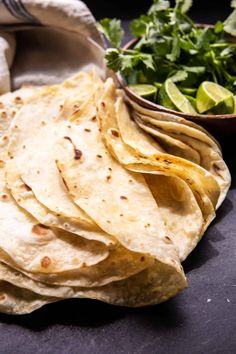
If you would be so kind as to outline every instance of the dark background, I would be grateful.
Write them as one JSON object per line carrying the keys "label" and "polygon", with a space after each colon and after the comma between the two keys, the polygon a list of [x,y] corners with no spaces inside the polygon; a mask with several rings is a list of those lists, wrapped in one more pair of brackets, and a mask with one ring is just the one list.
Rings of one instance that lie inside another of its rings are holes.
{"label": "dark background", "polygon": [[[139,16],[139,14],[145,13],[152,3],[151,0],[98,0],[85,0],[85,2],[97,19],[105,17],[114,17],[127,20],[128,19],[132,19]],[[229,15],[231,11],[230,6],[231,0],[194,0],[193,5],[189,13],[195,20],[208,23],[218,20],[218,19],[223,20]],[[173,1],[170,2],[173,4]]]}
{"label": "dark background", "polygon": [[[236,167],[235,138],[222,135],[218,137],[222,145],[225,158],[230,168],[233,177],[232,186],[224,203],[218,211],[216,220],[212,224],[197,247],[184,264],[189,282],[189,287],[173,299],[163,304],[147,308],[137,309],[118,308],[94,301],[84,300],[70,300],[47,306],[30,315],[24,316],[14,316],[0,315],[0,353],[7,354],[21,353],[26,354],[39,353],[60,354],[119,354],[173,354],[212,353],[227,354],[236,353],[236,186],[235,182],[236,174]],[[129,1],[87,0],[86,2],[96,17],[100,18],[105,16],[122,18],[127,28],[128,20],[136,16],[148,8],[150,1]],[[219,19],[223,21],[230,12],[229,1],[195,0],[191,14],[197,21],[211,23]]]}

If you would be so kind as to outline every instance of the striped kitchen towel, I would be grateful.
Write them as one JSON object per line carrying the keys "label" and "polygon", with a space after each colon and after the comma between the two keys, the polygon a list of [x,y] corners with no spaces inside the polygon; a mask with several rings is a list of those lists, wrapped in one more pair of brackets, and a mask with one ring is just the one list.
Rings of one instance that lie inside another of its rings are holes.
{"label": "striped kitchen towel", "polygon": [[103,51],[104,44],[103,39],[96,27],[96,23],[94,18],[87,6],[81,0],[0,0],[0,94],[19,87],[23,84],[46,84],[57,83],[75,72],[79,70],[88,70],[91,66],[95,66],[101,75],[105,75],[105,69]]}

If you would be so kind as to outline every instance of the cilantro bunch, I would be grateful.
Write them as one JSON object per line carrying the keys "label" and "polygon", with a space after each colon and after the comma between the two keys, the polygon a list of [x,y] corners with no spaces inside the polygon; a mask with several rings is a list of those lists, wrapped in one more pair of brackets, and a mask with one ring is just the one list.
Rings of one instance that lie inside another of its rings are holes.
{"label": "cilantro bunch", "polygon": [[[106,59],[108,68],[121,72],[126,79],[128,83],[138,83],[139,81],[151,83],[156,82],[163,83],[166,79],[171,77],[174,82],[179,82],[179,85],[185,87],[198,87],[200,83],[204,80],[212,81],[221,85],[236,93],[236,43],[229,39],[228,33],[236,37],[236,9],[232,13],[224,22],[218,21],[214,26],[200,27],[195,24],[187,14],[192,4],[192,0],[176,0],[173,9],[168,0],[153,0],[153,4],[150,8],[147,13],[132,21],[130,27],[132,35],[138,39],[132,48],[126,49],[121,48],[121,43],[124,36],[124,30],[122,29],[120,20],[106,18],[100,21],[98,25],[100,30],[110,42],[113,48],[106,49]],[[236,8],[236,0],[233,0],[231,6]]]}

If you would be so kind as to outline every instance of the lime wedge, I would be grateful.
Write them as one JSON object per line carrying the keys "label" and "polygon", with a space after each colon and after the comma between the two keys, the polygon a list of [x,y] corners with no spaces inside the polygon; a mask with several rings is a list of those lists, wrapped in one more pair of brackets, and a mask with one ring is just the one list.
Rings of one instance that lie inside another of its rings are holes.
{"label": "lime wedge", "polygon": [[197,108],[200,113],[223,114],[230,114],[234,112],[234,100],[232,92],[226,89],[218,84],[212,82],[206,81],[199,86],[197,93]]}
{"label": "lime wedge", "polygon": [[171,109],[186,113],[195,114],[197,113],[193,106],[191,104],[189,100],[182,94],[178,88],[171,80],[172,79],[167,79],[162,86],[159,92],[158,98],[158,102],[165,107]]}
{"label": "lime wedge", "polygon": [[196,96],[197,91],[198,90],[194,88],[180,87],[179,86],[180,91],[184,94],[190,96]]}
{"label": "lime wedge", "polygon": [[192,96],[190,96],[186,94],[185,96],[190,102],[194,109],[197,111],[196,100],[197,99]]}
{"label": "lime wedge", "polygon": [[234,113],[235,102],[234,99],[233,95],[226,97],[224,100],[220,101],[217,105],[213,107],[205,113],[210,114],[216,115],[223,114],[230,114]]}
{"label": "lime wedge", "polygon": [[146,84],[137,84],[135,85],[130,85],[128,86],[132,92],[133,91],[136,94],[142,97],[152,101],[155,101],[157,92],[157,88],[155,86]]}
{"label": "lime wedge", "polygon": [[236,96],[234,96],[234,104],[235,104],[234,108],[234,112],[232,113],[236,114]]}

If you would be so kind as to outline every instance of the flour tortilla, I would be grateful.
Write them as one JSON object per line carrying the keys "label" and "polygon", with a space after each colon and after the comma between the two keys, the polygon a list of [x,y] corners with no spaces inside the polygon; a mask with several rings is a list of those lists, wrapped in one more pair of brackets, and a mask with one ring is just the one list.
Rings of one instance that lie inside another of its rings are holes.
{"label": "flour tortilla", "polygon": [[4,281],[0,281],[0,312],[8,314],[27,314],[32,312],[47,304],[54,302],[59,299],[41,296],[29,290],[23,289]]}
{"label": "flour tortilla", "polygon": [[199,165],[201,163],[201,159],[199,153],[195,150],[181,141],[181,140],[173,138],[173,137],[165,133],[166,132],[162,129],[153,128],[150,124],[148,124],[144,123],[141,119],[136,116],[135,123],[145,132],[151,135],[158,140],[161,145],[165,151],[166,153],[177,156],[181,156],[181,157]]}
{"label": "flour tortilla", "polygon": [[[146,253],[162,259],[164,253],[169,260],[173,257],[178,258],[173,247],[165,240],[166,231],[154,199],[142,175],[128,171],[115,161],[110,155],[103,144],[99,130],[96,122],[80,120],[70,131],[61,131],[61,138],[55,148],[55,154],[58,168],[66,183],[71,197],[79,207],[83,209],[103,230],[117,238],[122,245],[132,251],[137,252]],[[79,161],[74,159],[74,147],[82,152],[82,157]],[[96,172],[96,183],[94,183],[94,175]],[[89,133],[85,130],[89,129]]]}
{"label": "flour tortilla", "polygon": [[75,219],[70,219],[70,222],[68,224],[68,218],[61,216],[59,216],[53,213],[37,200],[32,190],[29,186],[25,184],[20,175],[17,169],[16,164],[14,159],[10,159],[6,162],[5,169],[6,184],[16,202],[20,207],[24,209],[34,217],[38,220],[38,222],[49,227],[56,227],[64,230],[92,240],[98,240],[106,245],[110,248],[114,247],[116,243],[115,239],[110,236],[106,236],[103,231],[99,229],[96,225],[87,225],[83,223],[79,222]]}
{"label": "flour tortilla", "polygon": [[180,124],[181,128],[186,130],[191,136],[197,138],[202,141],[207,143],[215,149],[216,151],[221,152],[220,144],[208,131],[201,126],[193,122],[194,121],[187,120],[182,117],[167,113],[159,111],[153,111],[143,107],[136,103],[126,96],[125,96],[123,92],[119,91],[122,95],[125,100],[133,109],[133,113],[143,117],[144,116],[152,118],[158,121]]}
{"label": "flour tortilla", "polygon": [[[155,261],[154,265],[127,279],[100,287],[91,289],[81,288],[54,287],[31,280],[24,275],[18,273],[3,264],[0,267],[0,273],[6,281],[2,281],[0,285],[2,300],[0,298],[0,309],[2,312],[20,314],[29,313],[46,304],[64,299],[69,297],[76,298],[88,298],[103,301],[114,305],[136,307],[144,306],[159,303],[165,301],[176,294],[186,286],[186,282],[183,278],[181,273],[177,273],[173,279],[173,271],[172,267],[164,265]],[[57,297],[52,296],[57,290]]]}
{"label": "flour tortilla", "polygon": [[105,260],[93,266],[83,268],[59,273],[41,273],[43,272],[31,273],[19,268],[10,262],[6,257],[2,258],[5,263],[29,277],[30,279],[42,282],[46,284],[54,285],[78,287],[85,287],[89,288],[94,287],[101,286],[127,278],[135,274],[140,272],[150,266],[154,263],[153,259],[147,255],[131,252],[121,246],[120,246],[113,250]]}
{"label": "flour tortilla", "polygon": [[82,210],[78,208],[68,196],[66,188],[57,170],[54,159],[51,153],[58,128],[61,122],[57,122],[56,118],[65,101],[66,97],[72,96],[79,92],[76,96],[77,98],[77,106],[72,109],[77,110],[84,101],[88,100],[91,94],[91,80],[89,74],[81,73],[76,76],[65,81],[62,85],[58,85],[46,87],[38,91],[36,95],[30,97],[19,112],[15,117],[11,127],[9,148],[8,152],[12,160],[11,170],[15,170],[14,178],[9,179],[9,173],[7,174],[8,182],[8,187],[13,191],[16,185],[21,186],[22,182],[32,191],[30,202],[27,195],[27,203],[23,196],[17,196],[16,190],[14,194],[16,201],[19,200],[19,205],[24,208],[33,216],[42,223],[49,226],[56,226],[68,231],[75,233],[85,238],[102,242],[107,245],[114,244],[116,240],[103,232]]}
{"label": "flour tortilla", "polygon": [[[121,134],[122,139],[126,145],[127,145],[136,152],[136,155],[142,155],[152,161],[153,164],[154,160],[162,161],[166,160],[170,162],[168,164],[171,170],[177,168],[175,174],[183,178],[186,170],[191,171],[192,178],[196,180],[197,182],[205,192],[205,193],[210,199],[214,206],[216,205],[219,195],[220,190],[218,184],[211,174],[199,166],[179,157],[171,156],[167,154],[162,154],[158,151],[155,153],[144,154],[137,144],[138,144],[144,134],[140,133],[139,139],[133,135],[133,130],[137,129],[131,120],[126,107],[123,102],[121,98],[119,98],[116,105],[116,115],[118,120],[117,124]],[[114,101],[115,95],[115,89],[114,85],[111,80],[107,80],[107,83],[105,83],[106,96]],[[116,123],[111,120],[111,113],[108,122],[109,120],[110,125]],[[158,166],[160,164],[157,162],[154,163]],[[111,105],[107,107],[113,108]],[[188,182],[186,179],[185,177],[185,181]]]}
{"label": "flour tortilla", "polygon": [[[176,166],[175,161],[172,156],[158,152],[158,161],[154,160],[152,155],[145,159],[145,155],[142,156],[141,151],[137,154],[137,145],[142,139],[143,132],[139,131],[135,135],[139,134],[140,138],[135,140],[136,148],[132,147],[134,134],[133,136],[132,134],[134,127],[129,134],[129,116],[125,106],[119,104],[119,98],[117,102],[118,114],[125,118],[126,131],[121,133],[118,124],[115,119],[116,115],[114,106],[115,96],[114,86],[110,80],[105,85],[105,92],[102,100],[98,101],[98,107],[101,129],[106,143],[109,149],[114,155],[126,168],[139,172],[153,174],[160,174],[174,177],[179,176],[189,185],[200,207],[204,221],[201,232],[196,235],[196,240],[199,240],[203,232],[215,216],[214,207],[211,200],[208,197],[199,182],[199,176],[194,174],[195,165],[191,164],[186,166],[185,159],[183,162],[184,167],[180,165],[181,160],[177,160],[178,165]],[[219,189],[212,176],[206,172],[205,176],[209,177],[209,184],[213,181],[212,192],[212,196],[218,197]],[[182,252],[182,256],[187,254],[193,249],[189,248]],[[116,135],[112,134],[114,131],[118,133]],[[123,141],[124,135],[126,143]],[[204,171],[200,168],[200,172]],[[196,215],[200,215],[198,211]],[[195,181],[192,179],[195,177]]]}
{"label": "flour tortilla", "polygon": [[171,239],[176,246],[181,261],[185,260],[188,255],[196,246],[202,236],[204,228],[204,220],[201,211],[193,194],[190,188],[184,181],[177,177],[161,175],[145,174],[145,179],[156,201],[165,224]]}
{"label": "flour tortilla", "polygon": [[[70,128],[64,127],[58,133],[59,139],[54,151],[58,169],[64,180],[70,195],[74,202],[90,216],[104,231],[113,236],[125,247],[131,251],[149,255],[160,263],[172,268],[173,278],[182,272],[176,250],[170,239],[164,225],[156,203],[142,175],[128,171],[112,158],[103,143],[97,122],[93,119],[86,119],[86,117],[74,117]],[[79,157],[74,153],[79,151]],[[97,176],[94,182],[94,175]]]}
{"label": "flour tortilla", "polygon": [[[165,140],[167,146],[171,149],[171,153],[178,156],[184,155],[186,159],[197,163],[212,174],[220,186],[221,192],[217,205],[217,209],[220,206],[224,199],[230,186],[231,179],[229,171],[222,157],[222,154],[218,147],[214,142],[211,145],[207,140],[203,141],[196,136],[192,137],[191,130],[188,126],[181,125],[174,122],[167,122],[159,121],[143,115],[142,118],[136,118],[136,121],[141,128],[154,136],[159,140]],[[190,149],[194,150],[199,155],[199,161],[194,161],[192,157],[186,152]],[[181,151],[174,151],[173,146],[181,147]]]}
{"label": "flour tortilla", "polygon": [[16,114],[20,109],[23,105],[26,100],[33,94],[37,92],[39,88],[31,87],[27,87],[14,91],[15,92],[10,92],[0,96],[0,162],[2,166],[4,160],[5,162],[7,155],[7,150],[6,148],[9,142],[9,136],[8,131],[12,120]]}
{"label": "flour tortilla", "polygon": [[28,215],[18,207],[1,180],[5,177],[1,174],[0,205],[0,249],[10,257],[12,263],[17,265],[20,269],[29,271],[30,272],[55,273],[78,269],[85,266],[90,266],[98,263],[105,259],[109,254],[109,250],[101,243],[97,241],[88,241],[82,238],[72,234],[60,231],[59,229],[51,229],[39,224],[37,220]]}
{"label": "flour tortilla", "polygon": [[5,168],[7,155],[8,129],[10,124],[11,118],[10,110],[16,100],[17,107],[21,107],[23,103],[23,99],[19,96],[22,92],[24,97],[28,96],[32,94],[32,90],[28,88],[20,90],[13,94],[8,94],[1,97],[1,100],[4,111],[4,119],[2,122],[0,135],[2,143],[0,150],[1,161],[0,172],[0,236],[0,241],[1,259],[6,259],[20,268],[32,272],[42,271],[42,273],[55,272],[55,273],[78,269],[82,267],[93,265],[105,259],[109,254],[109,249],[101,243],[97,241],[88,242],[81,238],[76,239],[74,235],[67,233],[62,234],[61,230],[47,228],[22,210],[17,206],[5,185]]}
{"label": "flour tortilla", "polygon": [[[205,143],[220,157],[219,149],[216,143],[209,144],[210,137],[201,130],[197,139],[196,126],[187,125],[190,133],[179,139],[174,131],[159,143],[146,134],[131,120],[121,98],[116,99],[115,88],[110,80],[103,86],[94,73],[79,75],[59,85],[41,89],[31,96],[15,116],[11,127],[9,151],[10,159],[2,166],[0,180],[2,191],[5,195],[0,202],[0,214],[3,219],[0,225],[1,236],[8,232],[9,239],[0,238],[0,277],[5,291],[3,295],[2,310],[9,313],[28,313],[45,304],[67,298],[91,298],[117,305],[134,306],[143,306],[163,302],[187,286],[186,280],[180,263],[195,246],[214,214],[214,208],[218,201],[220,189],[206,159],[202,150]],[[169,156],[168,151],[173,145],[177,156]],[[6,144],[0,151],[6,160]],[[198,142],[191,144],[189,140]],[[204,168],[198,167],[202,163]]]}
{"label": "flour tortilla", "polygon": [[[0,248],[1,246],[0,258],[12,266],[32,277],[39,278],[52,283],[86,286],[102,285],[115,280],[119,280],[134,274],[142,270],[151,264],[147,257],[140,259],[140,255],[128,252],[120,246],[113,251],[109,258],[109,248],[96,241],[89,241],[67,232],[63,232],[56,228],[50,229],[41,224],[29,215],[18,208],[5,186],[4,174],[6,165],[1,170],[1,194],[4,198],[0,201],[1,215],[2,221],[0,229],[1,233]],[[22,199],[24,195],[30,194],[30,199],[34,200],[28,186],[21,181],[19,188]],[[14,181],[15,171],[9,168],[8,173],[9,179]],[[6,124],[11,119],[6,115]],[[12,164],[13,160],[9,159],[8,166]],[[1,149],[2,153],[6,150],[7,146]],[[108,256],[108,262],[102,262],[104,261]],[[98,267],[92,267],[100,263]],[[86,232],[94,232],[90,230]]]}

